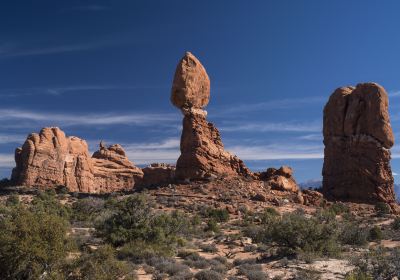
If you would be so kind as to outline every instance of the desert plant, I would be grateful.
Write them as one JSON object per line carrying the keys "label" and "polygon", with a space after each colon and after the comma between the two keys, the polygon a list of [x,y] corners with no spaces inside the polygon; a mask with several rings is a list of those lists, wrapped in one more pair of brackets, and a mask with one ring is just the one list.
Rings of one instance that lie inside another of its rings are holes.
{"label": "desert plant", "polygon": [[379,241],[383,239],[383,234],[381,228],[377,226],[373,226],[369,231],[368,240],[373,241]]}
{"label": "desert plant", "polygon": [[194,278],[198,280],[222,280],[225,278],[221,274],[215,271],[211,270],[202,270],[195,274]]}
{"label": "desert plant", "polygon": [[387,214],[390,214],[391,211],[389,205],[383,202],[380,202],[376,203],[374,208],[378,216],[383,216]]}
{"label": "desert plant", "polygon": [[[54,209],[47,209],[45,203],[39,207],[35,207],[27,208],[21,205],[11,209],[9,214],[0,219],[0,278],[5,280],[10,279],[41,279],[46,279],[43,273],[48,276],[57,274],[67,254],[68,246],[66,234],[67,230],[67,222],[62,216],[56,215]],[[54,205],[46,205],[51,208]]]}
{"label": "desert plant", "polygon": [[392,221],[391,228],[394,230],[399,230],[400,228],[400,217],[396,217],[393,222]]}

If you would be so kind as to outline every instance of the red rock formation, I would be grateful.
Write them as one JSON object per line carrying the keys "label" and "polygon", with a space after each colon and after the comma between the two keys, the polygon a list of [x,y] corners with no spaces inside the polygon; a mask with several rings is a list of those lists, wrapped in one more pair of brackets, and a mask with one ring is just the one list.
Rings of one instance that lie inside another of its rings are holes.
{"label": "red rock formation", "polygon": [[173,182],[175,175],[175,166],[169,165],[170,164],[158,163],[154,163],[142,169],[143,173],[143,178],[141,182],[140,181],[140,186],[147,187],[165,185]]}
{"label": "red rock formation", "polygon": [[26,186],[36,186],[46,188],[50,188],[59,185],[64,185],[71,191],[93,193],[117,191],[123,189],[128,190],[133,188],[135,181],[140,179],[143,175],[140,169],[136,167],[127,159],[123,150],[120,145],[114,145],[107,148],[103,147],[90,158],[87,142],[76,137],[66,137],[65,133],[58,128],[43,128],[38,135],[34,133],[29,135],[22,148],[17,148],[15,155],[16,166],[13,171],[12,176],[12,180],[14,184]]}
{"label": "red rock formation", "polygon": [[358,202],[374,203],[381,201],[390,203],[395,201],[393,179],[390,164],[391,155],[390,150],[394,143],[394,139],[388,113],[388,96],[382,87],[374,83],[366,83],[351,87],[339,88],[332,94],[324,109],[324,125],[323,129],[325,149],[325,154],[323,170],[323,192],[330,199]]}
{"label": "red rock formation", "polygon": [[134,165],[126,156],[125,152],[119,144],[115,144],[107,147],[100,145],[100,149],[93,154],[92,159],[94,166],[94,171],[95,187],[97,188],[97,192],[110,192],[122,190],[131,190],[136,183],[140,182],[143,176],[142,170]]}
{"label": "red rock formation", "polygon": [[251,173],[240,159],[224,150],[219,132],[212,123],[209,123],[206,118],[207,113],[203,109],[208,103],[210,96],[210,82],[207,73],[197,58],[188,51],[177,66],[171,93],[171,100],[174,105],[180,109],[184,115],[183,124],[183,130],[181,138],[181,155],[176,163],[176,179],[202,179],[214,176],[228,175],[233,176],[251,176]]}
{"label": "red rock formation", "polygon": [[272,187],[270,188],[276,190],[285,191],[298,192],[299,189],[295,180],[293,176],[293,171],[290,167],[286,166],[282,166],[282,167],[278,169],[272,168],[268,168],[267,171],[258,173],[255,174],[258,179],[266,182],[267,186]]}

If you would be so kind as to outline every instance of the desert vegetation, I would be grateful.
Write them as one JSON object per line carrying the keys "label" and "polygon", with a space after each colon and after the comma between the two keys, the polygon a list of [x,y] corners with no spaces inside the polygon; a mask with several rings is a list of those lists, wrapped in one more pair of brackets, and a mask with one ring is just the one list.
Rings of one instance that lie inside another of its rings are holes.
{"label": "desert vegetation", "polygon": [[[323,279],[325,271],[317,266],[322,263],[346,267],[340,279],[389,279],[400,274],[399,251],[395,247],[400,236],[399,218],[388,213],[382,205],[373,206],[357,212],[350,205],[343,203],[329,203],[323,207],[311,208],[289,205],[290,211],[278,207],[266,206],[260,211],[244,207],[237,213],[230,213],[226,209],[199,202],[190,203],[187,208],[171,207],[171,200],[163,200],[149,192],[129,194],[96,195],[83,195],[66,192],[63,187],[55,190],[34,190],[3,194],[0,203],[0,279],[7,279],[251,279]],[[384,246],[392,241],[395,246]]]}

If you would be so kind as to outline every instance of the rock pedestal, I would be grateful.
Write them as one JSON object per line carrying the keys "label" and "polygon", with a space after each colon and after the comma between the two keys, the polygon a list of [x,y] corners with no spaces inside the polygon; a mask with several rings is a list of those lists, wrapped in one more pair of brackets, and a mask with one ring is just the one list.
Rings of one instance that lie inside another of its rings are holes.
{"label": "rock pedestal", "polygon": [[208,122],[206,118],[207,114],[203,109],[208,104],[210,96],[210,82],[207,74],[204,68],[198,59],[188,52],[181,60],[177,66],[171,92],[171,102],[182,111],[184,116],[183,123],[183,129],[180,148],[181,154],[177,162],[175,175],[177,179],[183,180],[200,179],[205,179],[216,176],[228,175],[229,176],[252,176],[252,174],[240,159],[224,150],[219,131],[213,124]]}
{"label": "rock pedestal", "polygon": [[365,83],[352,87],[345,87],[337,89],[331,96],[324,109],[324,119],[323,130],[325,147],[324,152],[323,181],[323,192],[327,198],[346,201],[370,203],[382,202],[391,203],[395,201],[394,182],[390,165],[391,154],[389,149],[395,144],[388,111],[388,95],[382,87],[374,83]]}

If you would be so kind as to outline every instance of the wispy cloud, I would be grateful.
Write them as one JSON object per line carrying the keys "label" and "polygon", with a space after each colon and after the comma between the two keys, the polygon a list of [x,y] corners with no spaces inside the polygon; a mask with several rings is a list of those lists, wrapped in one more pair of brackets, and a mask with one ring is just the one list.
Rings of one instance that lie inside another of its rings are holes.
{"label": "wispy cloud", "polygon": [[388,93],[389,97],[400,97],[400,90],[392,90],[394,91],[389,91]]}
{"label": "wispy cloud", "polygon": [[132,93],[132,91],[140,89],[140,90],[147,89],[164,89],[168,88],[167,86],[147,85],[92,85],[85,85],[63,86],[38,87],[26,88],[12,88],[0,89],[0,97],[13,97],[39,95],[50,95],[59,96],[68,93],[80,93],[84,91],[86,95],[92,93],[94,94],[105,91],[113,92],[118,91],[127,91],[127,93]]}
{"label": "wispy cloud", "polygon": [[322,103],[326,101],[326,97],[313,96],[315,97],[296,98],[275,100],[272,100],[264,102],[245,104],[237,105],[239,104],[233,104],[220,109],[216,112],[212,112],[213,115],[220,115],[242,113],[247,112],[251,112],[263,110],[263,111],[270,110],[278,110],[294,108],[302,107],[307,104],[314,103]]}
{"label": "wispy cloud", "polygon": [[20,143],[24,142],[26,135],[18,134],[12,134],[0,133],[0,144]]}
{"label": "wispy cloud", "polygon": [[315,141],[322,141],[323,139],[322,130],[321,133],[315,134],[311,134],[303,135],[296,138],[300,140]]}
{"label": "wispy cloud", "polygon": [[0,122],[4,122],[9,126],[15,123],[17,127],[21,127],[21,123],[17,123],[20,121],[25,121],[25,125],[28,125],[32,123],[39,123],[44,124],[47,126],[73,126],[108,125],[114,125],[118,124],[127,125],[139,125],[137,126],[155,124],[160,126],[165,125],[176,125],[177,119],[175,114],[161,114],[139,113],[129,113],[125,114],[121,113],[94,114],[63,114],[38,112],[26,110],[10,109],[0,109]]}
{"label": "wispy cloud", "polygon": [[312,122],[301,123],[299,122],[276,122],[256,123],[252,122],[246,123],[237,123],[229,125],[221,126],[221,131],[232,132],[319,132],[322,130],[320,122],[314,121]]}
{"label": "wispy cloud", "polygon": [[124,144],[123,146],[126,152],[128,157],[137,164],[148,164],[156,162],[175,163],[178,158],[180,154],[180,139],[171,138],[160,142],[146,143],[138,143]]}
{"label": "wispy cloud", "polygon": [[261,160],[284,159],[314,159],[323,158],[323,145],[302,145],[286,143],[279,144],[275,144],[254,146],[243,145],[229,146],[226,148],[243,160]]}
{"label": "wispy cloud", "polygon": [[11,154],[0,154],[0,168],[11,168],[15,166],[14,156]]}
{"label": "wispy cloud", "polygon": [[8,43],[0,46],[0,59],[4,59],[16,57],[32,56],[45,55],[57,54],[62,53],[67,53],[81,51],[91,50],[100,48],[114,45],[120,43],[119,41],[111,40],[103,40],[105,41],[90,42],[86,43],[68,44],[52,46],[27,48],[23,46],[16,44]]}

